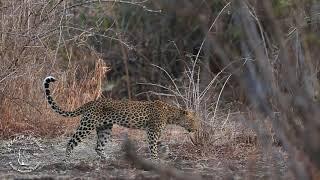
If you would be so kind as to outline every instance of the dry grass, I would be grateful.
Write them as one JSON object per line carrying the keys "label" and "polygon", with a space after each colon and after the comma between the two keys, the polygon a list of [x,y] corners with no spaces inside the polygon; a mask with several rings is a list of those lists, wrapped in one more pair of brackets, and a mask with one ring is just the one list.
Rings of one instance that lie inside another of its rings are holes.
{"label": "dry grass", "polygon": [[[139,70],[146,74],[151,72],[142,68],[156,61],[147,60],[157,57],[160,65],[164,58],[165,65],[170,65],[172,57],[182,60],[173,67],[184,64],[185,70],[183,76],[174,77],[166,67],[155,65],[153,66],[162,73],[153,73],[148,81],[153,78],[157,82],[143,84],[161,88],[156,93],[153,88],[150,92],[179,106],[195,111],[202,121],[203,126],[196,138],[196,147],[190,148],[187,143],[178,145],[177,151],[193,154],[189,150],[193,148],[199,150],[200,157],[211,155],[225,157],[229,153],[237,154],[236,158],[242,158],[252,162],[260,158],[271,161],[280,156],[272,144],[272,137],[279,139],[289,158],[291,171],[297,179],[316,179],[320,169],[319,116],[319,77],[318,46],[319,48],[317,25],[319,21],[316,17],[318,12],[305,17],[308,8],[318,5],[309,1],[286,1],[290,17],[282,19],[275,15],[274,4],[268,1],[259,2],[254,0],[242,1],[219,2],[222,6],[213,19],[209,10],[200,15],[197,20],[191,19],[188,23],[192,30],[195,23],[201,22],[204,30],[202,40],[198,45],[190,45],[188,50],[197,48],[197,53],[188,56],[179,51],[180,44],[173,42],[164,45],[169,55],[158,54],[154,51],[162,51],[161,45],[149,54],[148,43],[156,45],[163,38],[171,36],[147,36],[154,41],[137,36],[132,39],[137,40],[144,39],[138,49],[133,49],[128,43],[123,42],[125,31],[139,23],[131,19],[131,26],[94,18],[84,21],[86,29],[82,29],[73,24],[72,20],[80,20],[81,16],[73,18],[72,8],[85,6],[84,9],[101,1],[91,1],[75,4],[63,0],[43,1],[36,0],[22,1],[5,0],[0,2],[0,132],[1,137],[6,138],[20,134],[30,134],[36,136],[57,136],[73,131],[77,119],[63,119],[50,110],[44,97],[42,86],[44,76],[53,75],[59,80],[52,88],[53,95],[58,103],[66,109],[72,109],[101,95],[101,88],[106,69],[100,54],[96,52],[95,47],[91,47],[89,41],[99,39],[110,39],[118,44],[109,44],[120,53],[126,76],[119,77],[126,80],[127,93],[129,98],[137,91],[132,87],[133,77],[129,66],[141,61],[132,58],[131,49],[144,59]],[[241,112],[238,104],[230,106],[224,100],[223,96],[231,79],[234,80],[247,99]],[[225,67],[213,75],[206,72],[204,61],[213,57],[220,60]],[[222,37],[223,25],[233,26],[235,39]],[[132,5],[150,12],[161,12],[149,9],[141,3],[118,1],[127,5]],[[249,157],[251,154],[245,154],[246,149],[262,150],[262,157]],[[189,0],[183,12],[194,12],[192,4],[199,2]],[[271,166],[263,169],[277,177],[276,171]],[[172,43],[177,50],[179,55],[172,53]],[[175,34],[180,37],[193,37],[189,34],[185,35]],[[143,36],[144,31],[138,33],[134,32],[127,32]],[[259,170],[252,165],[252,174]],[[120,6],[109,12],[121,11]],[[158,7],[161,3],[147,2]],[[166,74],[166,80],[157,77]],[[223,24],[223,21],[229,18],[230,22]],[[95,14],[95,9],[91,10],[89,14]],[[98,25],[104,23],[109,24],[104,27]],[[219,149],[224,152],[216,152],[215,147]],[[93,32],[104,31],[98,35]],[[129,8],[122,10],[131,12]],[[111,37],[114,33],[117,38]],[[122,31],[122,27],[128,27]],[[150,27],[151,32],[155,29]]]}
{"label": "dry grass", "polygon": [[[106,69],[103,62],[94,51],[86,51],[86,55],[81,57],[81,61],[75,61],[74,55],[80,54],[85,48],[80,47],[76,48],[71,47],[68,42],[60,42],[64,40],[61,34],[61,27],[65,20],[67,14],[61,11],[63,4],[59,1],[44,2],[34,1],[19,2],[17,1],[2,1],[1,6],[0,33],[1,37],[0,41],[0,89],[0,133],[1,137],[7,138],[19,134],[29,134],[47,136],[61,135],[67,131],[69,126],[74,126],[74,121],[68,119],[63,121],[50,110],[45,99],[42,87],[42,82],[45,76],[50,75],[56,76],[59,80],[53,91],[59,104],[63,104],[66,109],[72,109],[86,102],[95,98],[101,94],[101,83]],[[61,56],[62,49],[66,57]],[[83,65],[85,63],[94,66]]]}

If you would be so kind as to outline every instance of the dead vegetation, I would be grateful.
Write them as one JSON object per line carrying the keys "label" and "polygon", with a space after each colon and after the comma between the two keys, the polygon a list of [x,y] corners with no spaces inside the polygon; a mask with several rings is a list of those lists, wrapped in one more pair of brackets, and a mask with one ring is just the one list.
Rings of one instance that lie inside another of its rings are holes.
{"label": "dead vegetation", "polygon": [[[10,140],[26,134],[39,138],[54,138],[68,136],[77,123],[78,119],[62,119],[48,108],[42,91],[42,81],[45,76],[52,75],[60,79],[54,87],[53,93],[59,103],[66,109],[73,109],[102,95],[118,99],[125,98],[143,100],[161,99],[176,105],[196,111],[202,120],[202,129],[198,132],[194,147],[185,136],[178,136],[183,132],[171,130],[162,138],[169,143],[176,157],[169,160],[175,162],[174,166],[184,174],[190,162],[190,168],[198,171],[202,178],[206,179],[206,173],[213,169],[218,177],[266,178],[271,179],[278,178],[319,179],[320,159],[319,89],[319,10],[320,4],[316,1],[281,0],[277,1],[238,0],[230,1],[215,0],[209,1],[188,0],[183,3],[176,1],[66,1],[62,0],[42,1],[38,0],[22,1],[13,1],[5,0],[0,2],[0,132],[2,139]],[[181,173],[169,168],[148,163],[131,154],[131,159],[166,177],[184,178]],[[135,167],[123,165],[128,162],[121,161],[115,168],[123,168],[127,171]],[[94,171],[94,166],[81,164],[72,164],[80,168]],[[144,135],[140,132],[130,131],[131,137],[139,139]],[[123,133],[123,129],[116,128],[114,134],[119,136]],[[42,171],[32,170],[36,176]],[[280,164],[267,163],[280,160]],[[4,162],[10,168],[9,160]],[[107,170],[106,165],[100,169]],[[179,159],[185,163],[179,163]]]}
{"label": "dead vegetation", "polygon": [[[44,100],[43,90],[41,86],[43,78],[49,74],[59,76],[60,81],[55,88],[53,93],[57,95],[58,101],[66,105],[65,108],[74,108],[84,103],[97,97],[101,94],[101,83],[105,75],[106,67],[98,54],[80,46],[76,47],[69,44],[68,41],[61,36],[63,23],[62,19],[66,18],[66,14],[61,11],[61,5],[58,1],[49,3],[37,1],[30,1],[26,2],[18,1],[3,1],[1,9],[1,43],[0,56],[1,60],[0,71],[0,113],[0,125],[1,137],[6,138],[21,134],[29,133],[38,136],[54,136],[64,134],[73,121],[67,120],[62,120],[48,111],[47,104]],[[81,62],[77,59],[81,57]]]}

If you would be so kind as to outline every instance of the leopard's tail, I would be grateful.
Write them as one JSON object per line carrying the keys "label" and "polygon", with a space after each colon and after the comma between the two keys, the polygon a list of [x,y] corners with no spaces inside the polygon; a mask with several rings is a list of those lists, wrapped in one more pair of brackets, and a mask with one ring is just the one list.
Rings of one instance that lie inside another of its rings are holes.
{"label": "leopard's tail", "polygon": [[55,82],[57,80],[54,77],[50,76],[49,76],[44,79],[43,84],[45,90],[45,94],[48,102],[52,109],[57,113],[65,117],[75,117],[81,115],[83,113],[84,109],[83,107],[77,108],[76,110],[72,111],[65,111],[60,108],[53,99],[51,95],[51,93],[49,89],[49,86],[51,82]]}

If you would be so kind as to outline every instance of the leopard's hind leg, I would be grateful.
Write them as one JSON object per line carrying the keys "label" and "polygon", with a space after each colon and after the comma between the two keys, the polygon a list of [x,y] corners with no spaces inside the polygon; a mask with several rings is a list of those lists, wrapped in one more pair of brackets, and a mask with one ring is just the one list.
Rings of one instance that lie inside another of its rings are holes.
{"label": "leopard's hind leg", "polygon": [[113,124],[105,124],[100,127],[98,127],[96,128],[97,136],[97,142],[95,150],[100,157],[100,158],[105,159],[106,157],[106,155],[104,151],[106,143],[111,140],[111,137]]}
{"label": "leopard's hind leg", "polygon": [[86,137],[90,134],[95,127],[94,121],[88,117],[87,116],[83,116],[82,118],[81,116],[80,124],[76,131],[73,135],[72,137],[69,141],[67,145],[66,152],[66,159],[68,159],[69,158],[71,154],[73,149]]}

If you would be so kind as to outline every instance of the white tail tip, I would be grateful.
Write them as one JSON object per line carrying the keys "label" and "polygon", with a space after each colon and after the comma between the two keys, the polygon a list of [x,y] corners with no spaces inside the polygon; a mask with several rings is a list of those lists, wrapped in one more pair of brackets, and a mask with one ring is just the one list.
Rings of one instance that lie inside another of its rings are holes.
{"label": "white tail tip", "polygon": [[56,79],[52,76],[48,76],[44,79],[43,84],[51,82],[54,82]]}

